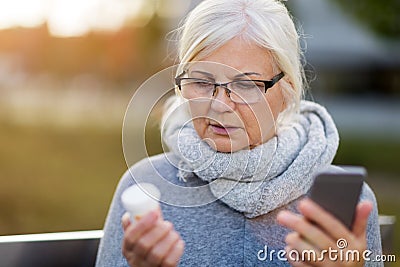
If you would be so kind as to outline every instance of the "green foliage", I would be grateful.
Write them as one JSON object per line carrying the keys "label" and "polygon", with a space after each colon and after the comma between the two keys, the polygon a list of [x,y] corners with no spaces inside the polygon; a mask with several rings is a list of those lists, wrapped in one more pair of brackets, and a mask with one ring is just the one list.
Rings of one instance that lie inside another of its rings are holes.
{"label": "green foliage", "polygon": [[350,0],[331,0],[336,4],[341,7],[343,11],[353,17],[361,23],[365,25],[378,35],[385,37],[392,38],[400,38],[400,1],[396,0]]}
{"label": "green foliage", "polygon": [[18,126],[6,123],[0,123],[0,208],[1,212],[0,229],[0,235],[9,234],[95,229],[101,229],[115,188],[120,177],[126,168],[122,153],[120,130],[110,131],[95,129],[59,129],[41,126]]}
{"label": "green foliage", "polygon": [[352,165],[361,165],[366,167],[369,172],[381,172],[395,176],[400,174],[400,166],[397,161],[400,157],[400,140],[395,141],[382,138],[360,138],[356,136],[344,136],[340,142],[340,146],[334,161],[335,164]]}

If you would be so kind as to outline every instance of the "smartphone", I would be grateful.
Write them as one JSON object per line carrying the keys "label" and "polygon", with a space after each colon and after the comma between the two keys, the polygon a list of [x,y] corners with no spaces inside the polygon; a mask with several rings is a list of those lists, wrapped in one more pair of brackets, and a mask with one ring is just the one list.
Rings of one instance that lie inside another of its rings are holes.
{"label": "smartphone", "polygon": [[367,174],[365,168],[352,166],[340,166],[337,172],[321,172],[316,175],[313,185],[311,189],[310,198],[341,221],[345,226],[351,230],[354,220],[356,207],[361,193],[363,183]]}

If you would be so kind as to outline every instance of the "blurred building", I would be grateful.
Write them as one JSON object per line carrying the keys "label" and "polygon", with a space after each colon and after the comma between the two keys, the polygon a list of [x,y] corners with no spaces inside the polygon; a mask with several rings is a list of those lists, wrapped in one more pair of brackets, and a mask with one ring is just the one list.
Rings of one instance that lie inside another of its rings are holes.
{"label": "blurred building", "polygon": [[301,0],[303,1],[290,1],[289,5],[299,22],[305,34],[305,41],[306,57],[309,64],[307,68],[313,68],[318,75],[316,86],[323,87],[324,92],[337,92],[347,94],[355,94],[359,97],[370,95],[393,95],[400,96],[400,36],[393,38],[384,37],[373,31],[366,24],[356,20],[354,14],[347,12],[333,1]]}

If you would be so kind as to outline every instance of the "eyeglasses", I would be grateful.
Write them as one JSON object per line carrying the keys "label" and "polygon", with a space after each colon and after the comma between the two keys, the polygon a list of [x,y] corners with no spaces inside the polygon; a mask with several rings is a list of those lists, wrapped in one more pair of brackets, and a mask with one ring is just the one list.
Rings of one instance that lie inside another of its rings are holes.
{"label": "eyeglasses", "polygon": [[259,102],[262,98],[262,92],[266,93],[268,89],[275,85],[284,76],[283,72],[279,73],[270,80],[236,80],[225,83],[216,83],[213,81],[205,79],[188,77],[186,78],[181,77],[187,73],[185,71],[175,78],[175,83],[185,99],[191,100],[197,98],[210,98],[214,96],[218,87],[224,88],[226,93],[234,103],[243,103],[250,104]]}

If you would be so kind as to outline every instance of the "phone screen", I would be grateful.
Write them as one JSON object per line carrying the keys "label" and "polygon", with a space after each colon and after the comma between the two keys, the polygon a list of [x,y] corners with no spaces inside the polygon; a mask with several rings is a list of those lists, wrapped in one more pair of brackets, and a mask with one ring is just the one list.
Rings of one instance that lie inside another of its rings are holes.
{"label": "phone screen", "polygon": [[365,169],[361,167],[345,167],[342,172],[335,173],[329,172],[324,173],[324,172],[318,174],[311,189],[311,193],[310,198],[336,217],[348,228],[351,230],[354,219],[355,211],[361,192],[366,173]]}

